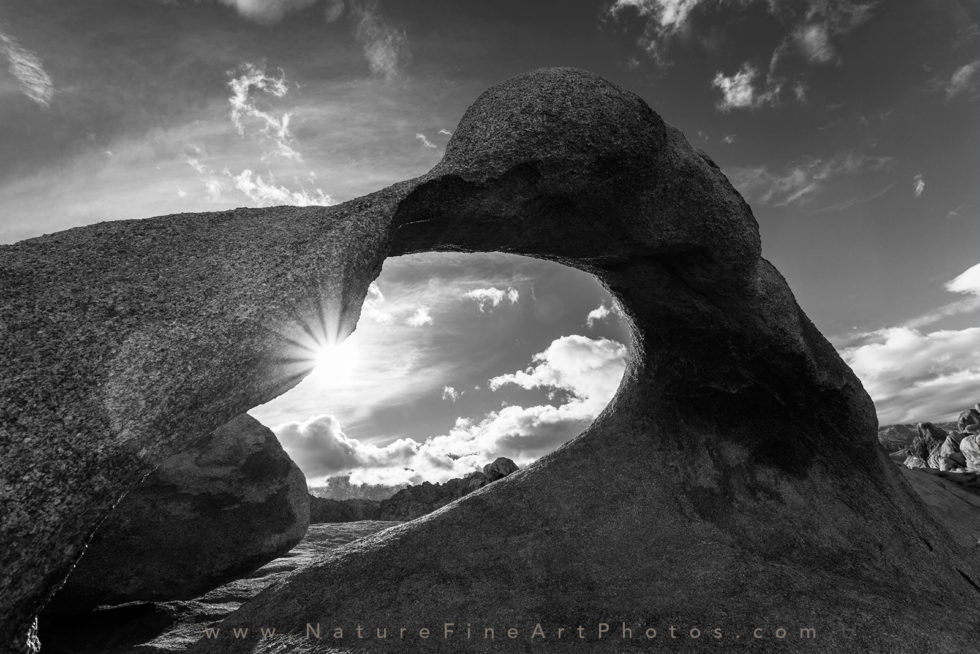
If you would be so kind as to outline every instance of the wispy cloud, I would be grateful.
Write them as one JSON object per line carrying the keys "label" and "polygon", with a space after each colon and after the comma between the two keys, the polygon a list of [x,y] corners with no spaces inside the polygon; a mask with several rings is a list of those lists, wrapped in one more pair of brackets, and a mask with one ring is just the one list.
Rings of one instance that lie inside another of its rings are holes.
{"label": "wispy cloud", "polygon": [[767,79],[760,85],[760,74],[758,70],[748,62],[742,64],[739,70],[730,76],[726,76],[721,71],[717,72],[712,82],[712,86],[722,91],[722,98],[716,106],[720,111],[727,112],[733,109],[755,109],[778,102],[779,84]]}
{"label": "wispy cloud", "polygon": [[703,0],[615,0],[609,9],[609,13],[615,17],[632,12],[647,20],[640,44],[658,63],[664,64],[668,62],[666,54],[671,40],[678,34],[686,30],[691,12],[701,4]]}
{"label": "wispy cloud", "polygon": [[349,0],[348,8],[355,26],[355,37],[362,46],[371,71],[390,80],[398,76],[403,63],[410,55],[408,38],[405,31],[390,24],[381,13],[378,0]]}
{"label": "wispy cloud", "polygon": [[236,175],[225,169],[225,175],[230,178],[234,187],[242,193],[251,201],[261,206],[269,206],[286,205],[301,206],[320,205],[327,206],[335,204],[334,200],[320,189],[306,189],[292,190],[284,186],[276,184],[275,178],[270,176],[268,181],[247,168]]}
{"label": "wispy cloud", "polygon": [[692,17],[699,11],[707,11],[765,3],[767,11],[789,27],[789,32],[774,50],[771,58],[770,73],[773,73],[779,61],[793,50],[800,52],[809,63],[818,64],[840,61],[834,42],[865,22],[870,18],[875,2],[861,3],[845,0],[807,0],[803,2],[783,3],[768,0],[616,0],[609,7],[609,15],[619,19],[630,14],[644,19],[644,28],[638,44],[660,65],[669,64],[668,50],[677,37],[690,32]]}
{"label": "wispy cloud", "polygon": [[[328,23],[335,23],[347,14],[354,36],[362,48],[371,71],[390,80],[398,75],[403,64],[410,56],[409,41],[405,31],[391,24],[382,14],[379,0],[324,0],[323,18]],[[257,23],[271,25],[281,21],[287,13],[316,5],[320,0],[218,0],[223,4],[234,7],[242,17]]]}
{"label": "wispy cloud", "polygon": [[844,152],[827,159],[812,158],[792,163],[782,169],[773,170],[766,166],[758,167],[737,168],[731,171],[732,182],[742,193],[764,204],[775,206],[785,206],[808,201],[831,180],[839,177],[866,173],[883,169],[892,161],[889,157],[865,155],[853,152]]}
{"label": "wispy cloud", "polygon": [[10,72],[19,82],[24,95],[43,108],[49,108],[54,92],[53,81],[44,68],[40,59],[36,54],[20,46],[15,39],[0,32],[0,49],[7,59]]}
{"label": "wispy cloud", "polygon": [[436,149],[439,147],[433,143],[422,133],[416,133],[415,137],[424,147],[432,149]]}
{"label": "wispy cloud", "polygon": [[947,99],[951,99],[959,95],[976,91],[978,86],[978,78],[980,78],[980,59],[968,63],[960,66],[952,75],[946,86]]}
{"label": "wispy cloud", "polygon": [[488,288],[480,288],[471,290],[463,294],[463,298],[473,300],[478,303],[480,312],[484,312],[490,309],[499,306],[502,302],[506,301],[513,305],[519,301],[520,294],[518,290],[512,287],[504,289],[493,287]]}
{"label": "wispy cloud", "polygon": [[923,175],[921,174],[916,174],[913,178],[913,193],[916,198],[920,197],[923,193],[926,187]]}
{"label": "wispy cloud", "polygon": [[458,391],[452,386],[447,385],[443,387],[442,394],[442,399],[451,401],[455,402],[461,397],[462,393]]}
{"label": "wispy cloud", "polygon": [[229,72],[231,94],[229,98],[231,120],[240,135],[246,135],[248,123],[254,120],[260,127],[260,134],[274,143],[276,149],[263,157],[279,156],[299,161],[303,159],[294,146],[295,144],[289,129],[291,113],[285,112],[277,116],[271,112],[259,108],[257,99],[259,95],[283,98],[288,94],[288,88],[285,73],[280,69],[277,76],[268,75],[263,69],[251,63],[246,62],[240,66],[238,70]]}

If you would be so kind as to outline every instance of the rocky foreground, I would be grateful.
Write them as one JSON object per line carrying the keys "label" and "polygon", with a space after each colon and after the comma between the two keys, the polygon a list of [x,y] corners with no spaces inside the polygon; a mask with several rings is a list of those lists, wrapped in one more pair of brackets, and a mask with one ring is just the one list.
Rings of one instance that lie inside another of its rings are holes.
{"label": "rocky foreground", "polygon": [[355,523],[311,525],[304,539],[285,555],[263,566],[246,577],[229,582],[189,601],[131,603],[125,605],[100,609],[82,616],[44,616],[39,624],[44,654],[173,654],[182,652],[201,638],[205,628],[217,623],[267,587],[294,571],[310,565],[332,549],[397,524],[390,522],[368,521]]}

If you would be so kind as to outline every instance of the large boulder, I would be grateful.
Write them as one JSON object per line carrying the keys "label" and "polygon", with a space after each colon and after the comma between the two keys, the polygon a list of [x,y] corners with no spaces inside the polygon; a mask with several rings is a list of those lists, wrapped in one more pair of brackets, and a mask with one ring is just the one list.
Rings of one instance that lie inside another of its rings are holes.
{"label": "large boulder", "polygon": [[492,482],[503,478],[517,471],[518,467],[511,459],[504,457],[498,457],[497,459],[483,467],[483,474]]}
{"label": "large boulder", "polygon": [[967,435],[962,438],[959,443],[960,450],[965,460],[965,467],[969,470],[980,470],[980,434],[975,435]]}
{"label": "large boulder", "polygon": [[971,431],[970,427],[980,426],[980,403],[978,406],[965,410],[958,415],[957,426],[960,431]]}
{"label": "large boulder", "polygon": [[309,524],[309,502],[305,477],[269,429],[248,415],[241,415],[181,453],[165,460],[143,483],[124,498],[100,528],[54,600],[49,613],[79,613],[101,605],[141,601],[191,599],[254,570],[285,553],[302,540]]}
{"label": "large boulder", "polygon": [[[197,644],[198,652],[384,652],[526,650],[536,622],[554,639],[557,629],[588,626],[588,651],[622,651],[621,639],[595,637],[598,619],[634,631],[719,627],[725,651],[760,651],[750,627],[816,628],[809,652],[972,651],[980,624],[976,606],[980,568],[949,538],[876,443],[875,408],[860,383],[798,306],[786,282],[762,256],[758,227],[751,211],[717,166],[636,96],[588,72],[549,68],[517,77],[490,88],[468,109],[435,169],[424,175],[338,206],[261,209],[102,224],[26,241],[0,250],[0,352],[10,373],[0,377],[0,479],[4,493],[0,579],[1,642],[23,648],[33,615],[81,554],[85,541],[118,498],[161,458],[187,446],[187,434],[204,433],[293,386],[313,365],[314,344],[347,337],[385,257],[435,250],[500,251],[555,260],[593,273],[615,296],[630,324],[633,356],[614,400],[583,434],[516,474],[484,486],[441,510],[335,551],[254,598],[221,623],[221,637]],[[464,639],[465,624],[521,628],[519,640]],[[355,639],[356,624],[406,628],[405,640]],[[420,627],[440,629],[443,620],[456,623],[453,641],[418,636]],[[307,624],[323,624],[323,641],[307,637]],[[263,641],[254,628],[276,626],[276,636]],[[232,627],[251,627],[248,638],[234,639]],[[332,638],[328,629],[345,624],[345,639]]]}

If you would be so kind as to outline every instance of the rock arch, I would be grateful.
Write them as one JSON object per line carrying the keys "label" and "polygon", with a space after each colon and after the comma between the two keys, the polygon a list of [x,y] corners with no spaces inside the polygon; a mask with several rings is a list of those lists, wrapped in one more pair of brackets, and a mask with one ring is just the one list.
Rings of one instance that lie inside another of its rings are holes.
{"label": "rock arch", "polygon": [[[182,435],[209,431],[296,383],[308,368],[293,346],[311,328],[342,338],[352,330],[369,284],[386,256],[430,250],[495,250],[548,258],[592,272],[615,294],[633,326],[634,357],[615,399],[582,435],[533,465],[436,513],[344,549],[246,606],[225,623],[297,629],[294,643],[222,640],[199,644],[200,651],[266,651],[266,646],[313,652],[362,643],[306,640],[305,622],[441,628],[442,622],[520,628],[629,623],[663,631],[669,624],[720,627],[727,633],[762,625],[817,628],[816,651],[902,650],[926,642],[936,651],[965,651],[977,629],[978,570],[947,538],[875,446],[875,409],[858,381],[799,308],[784,280],[764,258],[752,212],[714,164],[635,96],[588,72],[549,68],[523,75],[489,89],[469,108],[439,164],[427,175],[335,207],[249,210],[105,223],[27,241],[0,249],[1,351],[10,372],[0,379],[0,477],[3,487],[2,641],[18,647],[37,607],[65,575],[99,520],[160,456],[179,450]],[[445,642],[406,641],[407,651],[438,650]],[[454,650],[486,651],[491,644],[454,642]],[[538,647],[523,638],[503,645],[517,650]],[[630,646],[610,639],[614,651]]]}

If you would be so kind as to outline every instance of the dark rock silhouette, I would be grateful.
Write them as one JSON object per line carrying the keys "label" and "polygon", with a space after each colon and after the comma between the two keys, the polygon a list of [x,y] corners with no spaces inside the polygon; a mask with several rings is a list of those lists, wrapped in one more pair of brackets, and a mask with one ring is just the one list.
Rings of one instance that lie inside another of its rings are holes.
{"label": "dark rock silhouette", "polygon": [[138,601],[190,599],[254,570],[289,551],[304,537],[309,521],[309,506],[305,476],[284,451],[273,433],[249,415],[241,415],[190,448],[164,461],[141,485],[125,496],[98,531],[47,612],[51,615],[86,612],[100,605]]}
{"label": "dark rock silhouette", "polygon": [[496,481],[505,477],[518,470],[518,466],[511,460],[505,457],[499,457],[494,461],[484,466],[483,472],[490,482]]}
{"label": "dark rock silhouette", "polygon": [[[34,614],[81,553],[84,543],[115,501],[161,458],[188,446],[187,434],[204,433],[291,387],[312,365],[295,347],[310,332],[341,339],[352,331],[369,284],[387,256],[435,250],[500,251],[551,259],[593,273],[615,296],[631,326],[633,354],[616,397],[587,430],[555,452],[439,511],[336,550],[254,598],[220,624],[225,635],[235,626],[277,625],[274,640],[223,638],[198,643],[192,651],[513,651],[539,647],[526,639],[537,621],[550,631],[603,621],[635,628],[717,625],[725,633],[725,651],[759,651],[759,642],[733,635],[756,625],[814,626],[820,637],[805,648],[812,652],[971,651],[977,642],[980,569],[931,515],[877,444],[875,409],[858,380],[799,308],[782,276],[762,257],[757,223],[718,167],[637,97],[586,71],[548,68],[511,79],[486,91],[465,114],[439,163],[430,173],[335,207],[246,210],[101,224],[0,248],[0,354],[13,374],[0,379],[3,564],[0,568],[2,640],[22,648]],[[439,627],[443,621],[523,629],[516,640],[408,639],[401,641],[306,639],[305,625],[325,618],[344,625]],[[622,651],[622,640],[589,640],[588,651]]]}

